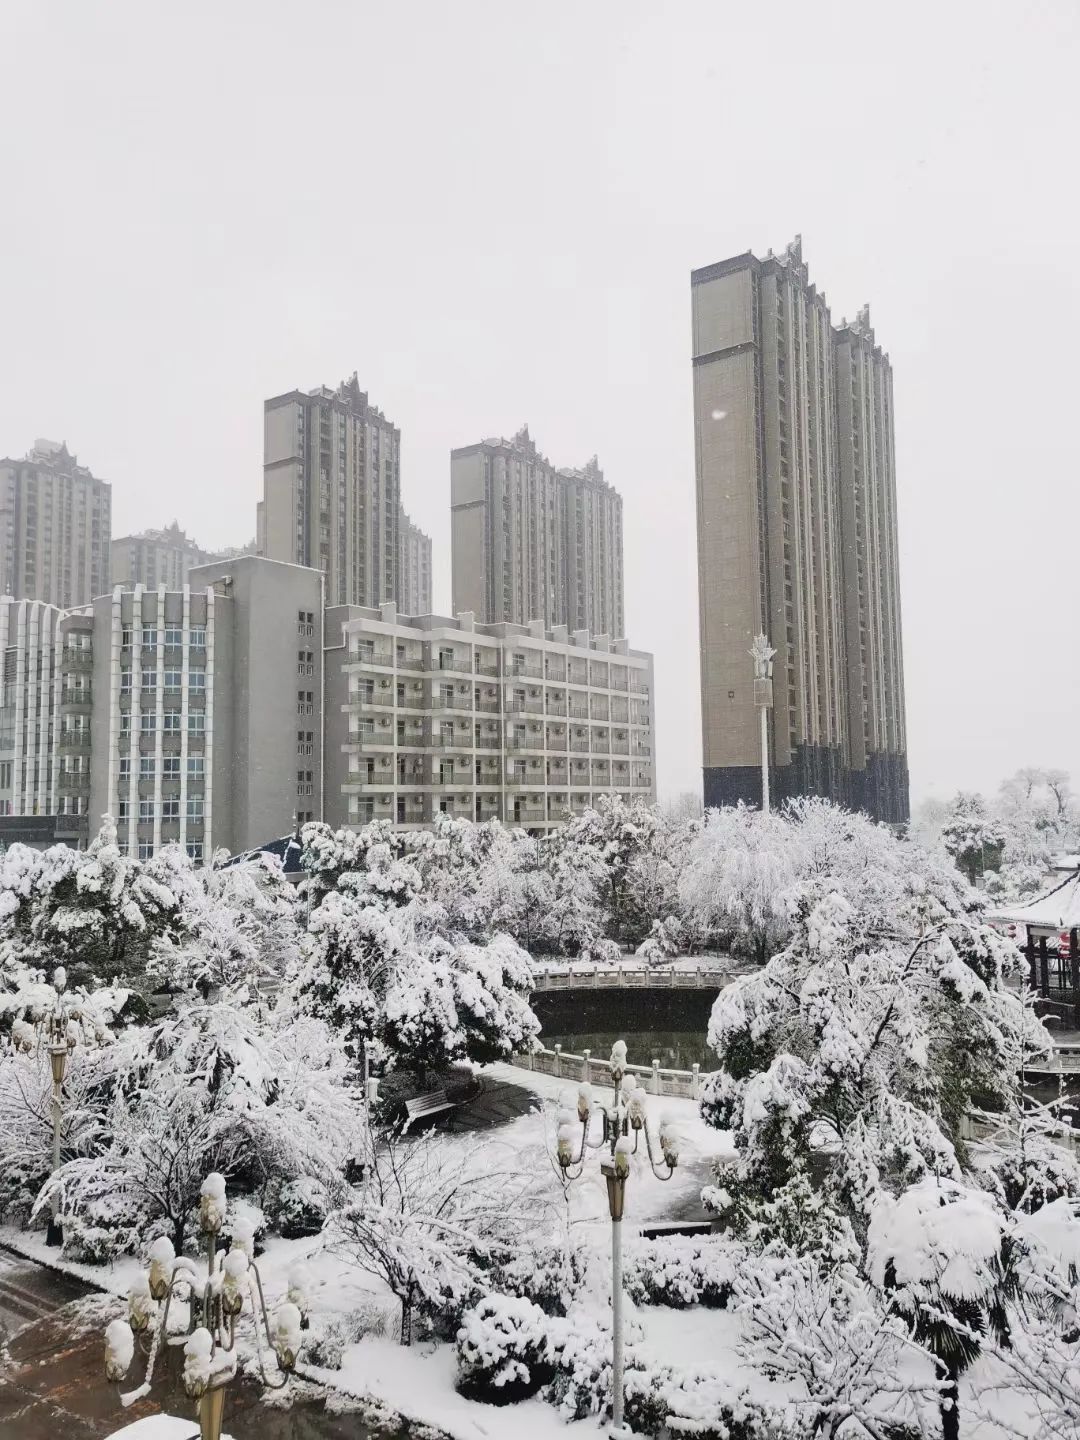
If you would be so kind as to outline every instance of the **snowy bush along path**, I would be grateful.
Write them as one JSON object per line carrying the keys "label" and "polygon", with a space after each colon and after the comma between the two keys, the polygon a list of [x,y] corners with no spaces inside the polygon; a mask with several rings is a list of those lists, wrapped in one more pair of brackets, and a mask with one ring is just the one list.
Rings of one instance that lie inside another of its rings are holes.
{"label": "snowy bush along path", "polygon": [[[1023,1108],[1021,1070],[1049,1040],[1024,998],[1016,947],[980,922],[986,902],[963,876],[1001,865],[999,890],[1043,873],[1050,843],[1076,844],[1075,809],[1058,775],[1014,782],[994,808],[959,801],[928,847],[812,799],[767,817],[740,807],[682,821],[613,799],[541,837],[442,817],[431,832],[303,829],[305,880],[294,888],[269,858],[197,869],[173,846],[140,863],[120,853],[110,821],[87,851],[10,849],[0,859],[0,1213],[14,1243],[33,1251],[54,1193],[64,1219],[63,1263],[126,1288],[157,1242],[190,1252],[203,1179],[218,1171],[229,1181],[228,1242],[264,1267],[268,1300],[288,1324],[301,1298],[312,1327],[281,1335],[314,1372],[458,1435],[492,1434],[492,1404],[512,1404],[515,1436],[564,1435],[567,1418],[598,1434],[611,1397],[607,1200],[598,1174],[563,1184],[551,1159],[562,1082],[506,1065],[537,1037],[530,956],[655,966],[704,949],[726,951],[743,970],[717,997],[708,1035],[718,1061],[700,1107],[677,1100],[683,1154],[670,1187],[627,1186],[627,1222],[687,1208],[701,1192],[723,1228],[703,1237],[627,1243],[625,1293],[630,1312],[626,1410],[638,1430],[743,1440],[898,1440],[899,1435],[1072,1436],[1080,1426],[1080,1171],[1060,1139],[1058,1107]],[[422,1087],[451,1063],[483,1064],[544,1096],[547,1105],[490,1135],[394,1137],[361,1091],[371,1057]],[[65,964],[82,1031],[65,1078],[60,1171],[50,1177],[49,1067],[34,1026],[53,997],[43,972]],[[153,1019],[146,1000],[156,986],[172,993]],[[992,1140],[968,1140],[979,1113]]]}

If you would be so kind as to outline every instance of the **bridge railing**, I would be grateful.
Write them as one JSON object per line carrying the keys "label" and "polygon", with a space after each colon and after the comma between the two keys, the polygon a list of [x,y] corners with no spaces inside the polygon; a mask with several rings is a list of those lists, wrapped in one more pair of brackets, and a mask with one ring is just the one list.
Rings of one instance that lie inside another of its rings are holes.
{"label": "bridge railing", "polygon": [[[587,1082],[600,1087],[613,1084],[609,1060],[594,1058],[587,1048],[579,1054],[563,1051],[560,1044],[551,1049],[542,1048],[516,1056],[514,1063],[532,1071],[578,1083]],[[650,1065],[627,1064],[625,1071],[639,1078],[644,1089],[653,1095],[697,1100],[700,1096],[703,1077],[700,1064],[694,1064],[689,1071],[662,1067],[655,1058]]]}
{"label": "bridge railing", "polygon": [[1070,1043],[1055,1044],[1050,1056],[1030,1063],[1025,1067],[1030,1072],[1040,1074],[1080,1073],[1080,1044]]}
{"label": "bridge railing", "polygon": [[620,989],[631,988],[654,989],[721,989],[736,977],[737,972],[716,966],[702,965],[678,970],[668,969],[633,968],[620,966],[543,967],[534,965],[534,991],[549,991],[579,989]]}

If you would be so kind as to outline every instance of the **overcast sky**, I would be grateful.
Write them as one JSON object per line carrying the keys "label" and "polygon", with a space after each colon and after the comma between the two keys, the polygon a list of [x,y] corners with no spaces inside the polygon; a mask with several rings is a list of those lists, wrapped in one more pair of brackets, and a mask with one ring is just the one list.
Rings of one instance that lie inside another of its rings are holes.
{"label": "overcast sky", "polygon": [[656,652],[660,794],[701,787],[688,272],[739,251],[779,249],[800,231],[810,272],[839,320],[865,302],[894,365],[908,722],[913,798],[996,784],[1021,764],[1063,764],[1080,783],[1080,504],[1076,456],[1078,295],[1078,13],[1075,0],[941,0],[890,7],[859,3],[442,3],[280,3],[70,3],[0,0],[0,454],[22,455],[38,435],[62,440],[113,487],[114,534],[177,520],[207,547],[250,540],[261,486],[262,400],[275,392],[336,382],[351,371],[403,432],[403,501],[434,540],[436,608],[450,606],[449,449],[528,423],[539,446],[557,465],[579,465],[594,453],[624,499],[630,643]]}

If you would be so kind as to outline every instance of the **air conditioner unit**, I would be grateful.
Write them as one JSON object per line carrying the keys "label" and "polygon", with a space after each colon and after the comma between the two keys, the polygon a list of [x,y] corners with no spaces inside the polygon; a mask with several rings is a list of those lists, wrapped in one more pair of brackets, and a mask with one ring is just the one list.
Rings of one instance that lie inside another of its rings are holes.
{"label": "air conditioner unit", "polygon": [[385,689],[389,688],[391,682],[386,678],[382,678],[379,683],[380,683],[380,688]]}

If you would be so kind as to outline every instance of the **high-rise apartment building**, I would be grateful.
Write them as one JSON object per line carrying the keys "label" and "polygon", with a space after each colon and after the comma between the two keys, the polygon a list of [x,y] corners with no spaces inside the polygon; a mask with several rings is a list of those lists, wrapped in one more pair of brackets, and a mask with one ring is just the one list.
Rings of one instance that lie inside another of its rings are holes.
{"label": "high-rise apartment building", "polygon": [[539,452],[526,426],[511,439],[491,439],[451,451],[453,606],[455,613],[471,611],[483,622],[525,624],[537,619],[547,628],[562,625],[619,638],[624,635],[622,497],[604,479],[595,456],[583,469],[557,469]]}
{"label": "high-rise apartment building", "polygon": [[179,590],[187,582],[190,572],[194,567],[232,558],[246,551],[236,548],[213,552],[205,551],[174,522],[168,526],[114,539],[111,543],[111,584],[127,586],[138,584],[154,590],[160,583],[170,590]]}
{"label": "high-rise apartment building", "polygon": [[23,460],[0,459],[0,595],[37,600],[64,608],[84,604],[107,587],[111,522],[111,488],[108,482],[98,479],[68,451],[66,445],[39,439]]}
{"label": "high-rise apartment building", "polygon": [[400,431],[368,401],[355,375],[333,390],[323,386],[307,393],[296,390],[264,402],[264,496],[258,507],[258,548],[263,557],[318,569],[326,576],[326,604],[376,605],[398,598],[400,498]]}
{"label": "high-rise apartment building", "polygon": [[867,309],[851,324],[833,325],[825,297],[810,283],[799,238],[781,255],[758,259],[749,252],[692,273],[693,358],[705,804],[761,801],[760,740],[749,648],[754,635],[763,630],[776,649],[770,747],[771,785],[778,796],[821,794],[892,823],[909,815],[897,545],[892,376],[888,358],[876,344]]}
{"label": "high-rise apartment building", "polygon": [[413,523],[405,512],[401,511],[399,518],[399,548],[397,608],[406,615],[429,615],[432,611],[432,543],[430,538]]}

